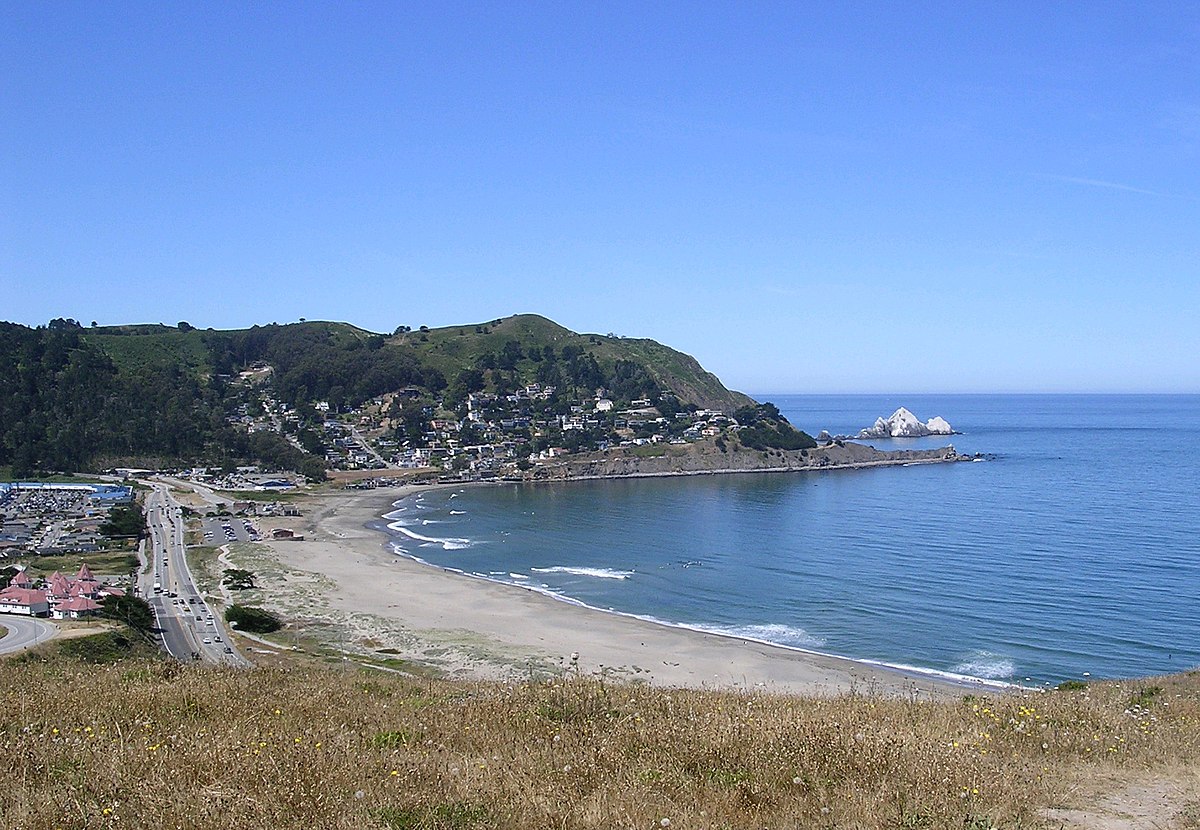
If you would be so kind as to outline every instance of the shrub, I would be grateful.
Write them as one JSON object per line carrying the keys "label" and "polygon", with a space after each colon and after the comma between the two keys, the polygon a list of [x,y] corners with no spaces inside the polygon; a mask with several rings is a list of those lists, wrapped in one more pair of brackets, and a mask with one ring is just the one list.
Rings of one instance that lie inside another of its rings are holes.
{"label": "shrub", "polygon": [[278,617],[264,609],[248,606],[233,604],[225,612],[225,619],[232,624],[236,624],[238,630],[253,633],[270,633],[280,629],[282,624]]}
{"label": "shrub", "polygon": [[64,655],[83,662],[97,664],[112,663],[131,656],[135,646],[129,637],[119,632],[104,632],[98,634],[65,640],[58,645],[59,652]]}

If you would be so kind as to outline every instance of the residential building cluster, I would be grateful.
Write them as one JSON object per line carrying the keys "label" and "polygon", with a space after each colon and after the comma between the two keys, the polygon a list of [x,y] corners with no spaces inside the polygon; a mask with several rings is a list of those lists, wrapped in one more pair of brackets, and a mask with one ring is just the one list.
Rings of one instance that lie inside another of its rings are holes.
{"label": "residential building cluster", "polygon": [[103,484],[69,484],[30,482],[0,484],[0,558],[37,554],[47,555],[96,551],[103,547],[105,538],[101,531],[114,505],[131,503],[133,496],[132,487]]}
{"label": "residential building cluster", "polygon": [[72,578],[55,571],[48,579],[35,581],[24,569],[18,571],[8,586],[0,591],[0,613],[59,619],[77,619],[97,614],[101,609],[103,599],[110,596],[125,596],[125,591],[118,587],[102,583],[96,578],[85,563]]}
{"label": "residential building cluster", "polygon": [[492,478],[515,474],[569,453],[657,443],[686,443],[714,437],[739,425],[723,412],[681,405],[670,391],[661,391],[658,397],[619,401],[603,387],[580,399],[566,402],[555,386],[532,383],[501,393],[475,391],[452,402],[414,386],[372,400],[360,407],[336,414],[324,400],[313,405],[318,421],[303,424],[295,409],[273,397],[268,386],[253,387],[257,398],[241,405],[233,421],[249,431],[275,430],[296,446],[321,453],[332,470],[439,469],[460,478]]}
{"label": "residential building cluster", "polygon": [[[558,406],[549,405],[556,393],[555,387],[532,384],[503,395],[483,392],[468,394],[463,410],[452,415],[435,405],[424,406],[425,426],[422,435],[407,434],[391,460],[400,468],[440,467],[464,479],[489,478],[513,474],[573,452],[583,452],[658,443],[686,443],[718,435],[724,430],[738,427],[736,421],[719,411],[662,405],[663,401],[675,402],[670,392],[663,392],[656,407],[649,399],[638,399],[621,406],[601,387],[589,398]],[[384,433],[397,427],[385,420],[377,425]]]}

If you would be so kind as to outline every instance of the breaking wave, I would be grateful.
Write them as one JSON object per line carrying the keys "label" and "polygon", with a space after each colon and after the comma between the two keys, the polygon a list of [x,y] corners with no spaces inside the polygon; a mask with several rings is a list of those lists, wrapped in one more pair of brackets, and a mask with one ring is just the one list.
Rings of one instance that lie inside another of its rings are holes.
{"label": "breaking wave", "polygon": [[426,543],[439,545],[445,550],[458,550],[468,548],[473,544],[472,540],[464,538],[440,538],[427,536],[413,531],[398,522],[391,522],[388,527],[414,540]]}
{"label": "breaking wave", "polygon": [[633,575],[634,571],[601,568],[558,566],[544,568],[531,568],[532,572],[543,573],[560,573],[608,579],[624,580]]}
{"label": "breaking wave", "polygon": [[980,650],[968,654],[964,660],[953,667],[952,672],[987,680],[1001,680],[1013,677],[1016,671],[1015,665],[1012,659],[992,652]]}
{"label": "breaking wave", "polygon": [[802,648],[818,648],[825,645],[825,640],[810,634],[803,629],[781,624],[753,624],[749,625],[713,627],[707,629],[715,633],[745,639]]}

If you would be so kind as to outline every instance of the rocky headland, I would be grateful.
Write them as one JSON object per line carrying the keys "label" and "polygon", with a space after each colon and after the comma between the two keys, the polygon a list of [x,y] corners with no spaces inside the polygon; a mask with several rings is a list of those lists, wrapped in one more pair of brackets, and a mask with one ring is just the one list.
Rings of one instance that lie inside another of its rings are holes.
{"label": "rocky headland", "polygon": [[961,455],[950,445],[941,448],[884,451],[862,444],[838,440],[811,449],[791,450],[755,450],[733,443],[707,441],[688,444],[659,444],[628,450],[600,452],[565,457],[556,463],[544,463],[530,470],[522,477],[526,480],[562,480],[625,477],[700,475],[751,472],[782,472],[841,469],[966,461],[975,460],[974,456]]}

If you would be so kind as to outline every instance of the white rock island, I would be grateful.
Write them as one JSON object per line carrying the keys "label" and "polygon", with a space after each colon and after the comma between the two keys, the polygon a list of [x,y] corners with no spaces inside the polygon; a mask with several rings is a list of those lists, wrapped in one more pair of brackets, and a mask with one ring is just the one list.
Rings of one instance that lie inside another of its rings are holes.
{"label": "white rock island", "polygon": [[860,431],[856,437],[862,439],[895,438],[909,438],[955,434],[949,423],[942,417],[936,416],[923,423],[912,412],[901,406],[888,418],[878,418],[873,426]]}

